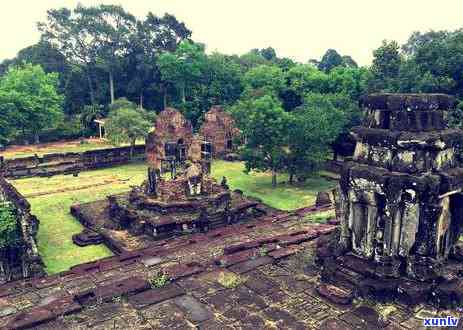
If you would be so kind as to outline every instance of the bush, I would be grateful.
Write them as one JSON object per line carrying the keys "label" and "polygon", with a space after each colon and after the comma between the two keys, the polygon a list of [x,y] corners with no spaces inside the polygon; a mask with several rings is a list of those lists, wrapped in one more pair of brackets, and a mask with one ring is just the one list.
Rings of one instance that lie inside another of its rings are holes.
{"label": "bush", "polygon": [[92,133],[91,129],[84,129],[82,124],[78,117],[74,117],[67,119],[60,123],[55,128],[43,131],[40,135],[40,142],[52,142],[62,140],[68,140],[77,139],[83,137],[90,136]]}
{"label": "bush", "polygon": [[19,234],[19,230],[15,213],[14,208],[11,203],[4,201],[0,201],[0,251],[9,247],[16,246],[19,242],[20,235]]}

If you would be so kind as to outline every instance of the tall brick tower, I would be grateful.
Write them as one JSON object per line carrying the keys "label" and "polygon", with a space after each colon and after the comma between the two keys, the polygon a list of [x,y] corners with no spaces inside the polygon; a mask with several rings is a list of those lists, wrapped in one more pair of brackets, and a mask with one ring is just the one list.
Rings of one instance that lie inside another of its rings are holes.
{"label": "tall brick tower", "polygon": [[427,281],[439,277],[443,265],[447,260],[463,230],[463,165],[458,157],[463,138],[463,130],[448,128],[447,119],[449,112],[455,108],[456,102],[453,97],[441,94],[373,94],[363,99],[362,103],[365,113],[364,125],[353,128],[352,133],[356,140],[356,149],[352,160],[344,165],[339,188],[339,199],[341,219],[341,245],[354,256],[370,262],[372,276],[382,278],[396,278],[404,276],[419,281]]}

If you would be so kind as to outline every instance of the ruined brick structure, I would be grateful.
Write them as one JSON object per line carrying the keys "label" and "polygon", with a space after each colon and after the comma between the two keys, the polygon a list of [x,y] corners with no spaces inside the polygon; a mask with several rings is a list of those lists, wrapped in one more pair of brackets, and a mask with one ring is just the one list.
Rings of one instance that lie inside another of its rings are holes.
{"label": "ruined brick structure", "polygon": [[[369,278],[371,282],[354,281],[365,289],[369,283],[377,289],[379,284],[389,289],[390,293],[407,292],[407,288],[397,289],[397,282],[375,281],[371,279],[391,279],[403,277],[412,280],[400,283],[439,282],[442,277],[453,277],[445,266],[463,230],[463,170],[457,153],[463,141],[463,131],[448,128],[446,118],[456,103],[453,97],[440,94],[374,94],[363,99],[365,114],[364,125],[353,128],[352,133],[357,142],[353,160],[344,165],[340,183],[338,209],[341,220],[340,244],[343,249],[350,253],[338,260],[338,264],[354,270]],[[423,290],[432,290],[432,286],[427,284],[423,286],[417,285]],[[421,290],[424,300],[428,294]]]}
{"label": "ruined brick structure", "polygon": [[205,115],[204,121],[199,132],[207,141],[211,142],[213,155],[215,157],[224,156],[225,154],[233,152],[236,148],[233,141],[239,134],[239,130],[235,127],[235,122],[231,115],[225,112],[221,106],[213,106]]}
{"label": "ruined brick structure", "polygon": [[38,219],[30,213],[30,205],[17,191],[11,184],[7,182],[4,178],[0,177],[0,200],[6,201],[12,205],[16,217],[19,234],[18,242],[14,246],[10,246],[0,250],[0,284],[10,281],[15,280],[32,277],[38,277],[44,275],[43,263],[39,255],[36,243],[36,239],[39,223]]}
{"label": "ruined brick structure", "polygon": [[[212,152],[211,143],[199,135],[193,135],[191,124],[176,109],[168,108],[159,114],[156,121],[154,130],[148,138],[146,151],[149,166],[148,179],[141,187],[135,187],[129,195],[109,197],[111,221],[105,225],[108,229],[127,230],[132,236],[147,235],[157,239],[180,233],[187,233],[193,231],[206,231],[211,228],[236,222],[243,219],[264,214],[257,207],[258,203],[247,199],[239,193],[233,193],[226,188],[218,184],[210,175]],[[170,180],[163,174],[167,172],[171,173]]]}
{"label": "ruined brick structure", "polygon": [[178,158],[179,160],[183,160],[187,158],[188,149],[193,139],[193,132],[191,123],[177,110],[173,108],[166,108],[157,116],[153,132],[150,133],[147,139],[146,146],[147,161],[150,167],[154,168],[161,169],[164,161],[173,158]]}

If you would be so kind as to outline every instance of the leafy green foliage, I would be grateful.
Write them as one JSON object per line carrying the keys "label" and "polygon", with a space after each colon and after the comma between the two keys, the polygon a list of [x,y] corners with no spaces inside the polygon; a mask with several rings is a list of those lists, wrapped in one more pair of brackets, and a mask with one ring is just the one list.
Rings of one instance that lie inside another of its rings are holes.
{"label": "leafy green foliage", "polygon": [[20,241],[19,230],[14,208],[11,203],[1,200],[0,201],[0,250],[15,246]]}
{"label": "leafy green foliage", "polygon": [[263,171],[273,171],[272,182],[275,187],[276,179],[277,172],[283,169],[284,163],[285,146],[287,142],[288,135],[287,134],[290,123],[290,115],[283,110],[280,102],[273,95],[266,95],[259,98],[239,103],[231,110],[235,118],[241,118],[239,121],[246,141],[241,151],[246,167],[246,173],[252,170]]}
{"label": "leafy green foliage", "polygon": [[182,41],[174,53],[166,52],[160,55],[158,60],[158,64],[161,74],[162,80],[175,86],[181,92],[181,101],[184,102],[186,101],[185,89],[200,78],[206,57],[204,52],[205,48],[204,45],[193,43],[189,41]]}
{"label": "leafy green foliage", "polygon": [[460,102],[455,110],[450,112],[449,120],[449,124],[451,126],[449,127],[462,129],[463,127],[463,102]]}
{"label": "leafy green foliage", "polygon": [[55,126],[62,118],[62,108],[63,97],[57,92],[58,76],[56,73],[46,74],[39,65],[24,64],[23,66],[10,68],[6,74],[0,78],[0,101],[2,113],[0,119],[8,126],[0,131],[4,139],[11,138],[12,133],[19,130],[21,133],[30,132],[36,136],[45,128],[49,128]]}
{"label": "leafy green foliage", "polygon": [[108,138],[113,144],[118,145],[125,143],[130,143],[132,147],[132,152],[138,138],[144,138],[148,135],[149,131],[152,126],[152,117],[145,111],[141,109],[122,108],[110,112],[105,125],[106,129],[106,134]]}
{"label": "leafy green foliage", "polygon": [[374,58],[371,68],[372,76],[370,83],[370,89],[378,91],[386,91],[393,92],[398,90],[398,78],[403,58],[400,52],[400,47],[396,41],[389,41],[384,40],[381,46],[373,52]]}
{"label": "leafy green foliage", "polygon": [[326,160],[330,152],[330,145],[337,137],[344,127],[346,120],[346,115],[336,102],[340,100],[335,96],[328,96],[320,94],[309,94],[305,97],[303,105],[291,113],[291,128],[288,132],[288,151],[285,157],[286,168],[290,174],[292,179],[292,175],[297,175],[299,179],[305,179],[314,172],[319,169],[320,165]]}
{"label": "leafy green foliage", "polygon": [[255,90],[264,89],[268,92],[277,94],[284,89],[285,82],[285,78],[282,69],[277,66],[273,65],[260,65],[249,70],[244,76],[243,80],[245,88],[249,90]]}
{"label": "leafy green foliage", "polygon": [[119,98],[110,104],[109,104],[108,108],[111,113],[120,109],[135,109],[137,108],[136,104],[128,100],[127,98],[123,97],[121,98]]}
{"label": "leafy green foliage", "polygon": [[160,288],[166,286],[171,281],[167,274],[160,272],[159,273],[152,277],[149,281],[150,284],[153,289],[156,288]]}

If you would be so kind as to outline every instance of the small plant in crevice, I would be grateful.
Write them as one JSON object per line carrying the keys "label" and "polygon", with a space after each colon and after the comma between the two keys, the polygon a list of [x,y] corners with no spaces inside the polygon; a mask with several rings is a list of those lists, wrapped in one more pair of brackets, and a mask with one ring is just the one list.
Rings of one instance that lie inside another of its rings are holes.
{"label": "small plant in crevice", "polygon": [[122,296],[115,296],[112,298],[112,302],[116,304],[118,304],[122,302]]}
{"label": "small plant in crevice", "polygon": [[218,276],[217,282],[221,285],[226,288],[235,288],[245,282],[246,282],[247,278],[228,271],[226,272],[220,272]]}
{"label": "small plant in crevice", "polygon": [[268,253],[268,249],[264,247],[260,247],[262,248],[259,248],[257,253],[259,257],[262,257],[267,255]]}
{"label": "small plant in crevice", "polygon": [[151,288],[160,288],[166,286],[171,280],[168,275],[162,272],[159,272],[149,280],[149,281]]}

